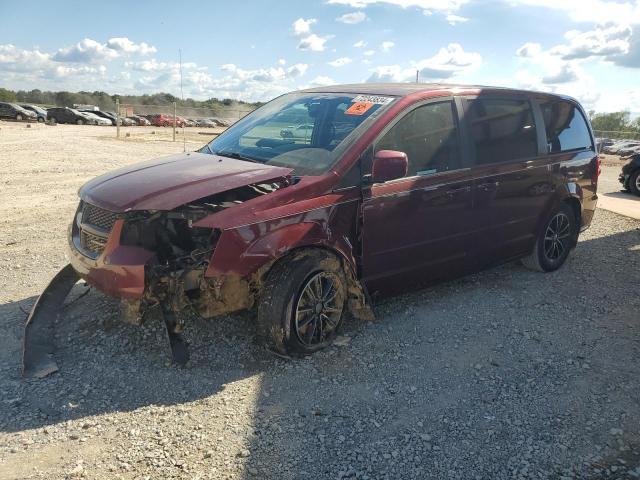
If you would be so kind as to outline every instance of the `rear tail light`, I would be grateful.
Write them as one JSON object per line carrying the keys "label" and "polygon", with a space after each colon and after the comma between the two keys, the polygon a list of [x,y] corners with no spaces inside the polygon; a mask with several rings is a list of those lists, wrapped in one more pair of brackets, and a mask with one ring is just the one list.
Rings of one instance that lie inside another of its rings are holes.
{"label": "rear tail light", "polygon": [[594,171],[592,177],[592,185],[597,185],[598,179],[601,173],[601,165],[602,157],[598,154],[595,159]]}

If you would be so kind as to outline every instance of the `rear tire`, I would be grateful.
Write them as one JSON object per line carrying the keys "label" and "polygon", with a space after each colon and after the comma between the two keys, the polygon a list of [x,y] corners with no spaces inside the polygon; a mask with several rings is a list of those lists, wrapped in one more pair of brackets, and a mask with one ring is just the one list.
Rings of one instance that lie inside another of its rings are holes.
{"label": "rear tire", "polygon": [[572,207],[563,202],[558,209],[550,216],[537,236],[534,248],[530,255],[522,259],[523,265],[532,270],[543,272],[549,272],[557,270],[563,265],[576,241],[578,233],[577,222]]}
{"label": "rear tire", "polygon": [[628,182],[629,186],[629,191],[635,195],[640,197],[640,169],[639,169],[634,172],[631,175]]}
{"label": "rear tire", "polygon": [[82,125],[84,124],[83,120],[79,119],[77,121],[77,125]]}
{"label": "rear tire", "polygon": [[17,114],[16,117],[15,117],[17,121],[22,121],[23,119],[23,118],[21,114]]}
{"label": "rear tire", "polygon": [[347,297],[346,280],[340,260],[333,254],[319,249],[299,252],[276,263],[268,274],[262,288],[257,310],[259,333],[267,346],[282,354],[307,355],[315,352],[329,345],[335,336],[340,326],[344,312]]}
{"label": "rear tire", "polygon": [[55,117],[50,117],[49,119],[50,123],[55,124],[57,123],[57,121]]}
{"label": "rear tire", "polygon": [[38,123],[42,123],[45,122],[45,119],[41,117],[38,117],[37,119]]}

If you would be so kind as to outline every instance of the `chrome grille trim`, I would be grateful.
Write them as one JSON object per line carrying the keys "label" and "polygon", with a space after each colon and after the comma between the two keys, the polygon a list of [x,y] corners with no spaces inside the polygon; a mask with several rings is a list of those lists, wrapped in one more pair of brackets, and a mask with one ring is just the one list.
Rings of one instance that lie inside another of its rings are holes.
{"label": "chrome grille trim", "polygon": [[110,232],[119,216],[115,213],[85,202],[81,201],[76,214],[73,231],[74,245],[78,251],[89,258],[96,259],[104,252]]}

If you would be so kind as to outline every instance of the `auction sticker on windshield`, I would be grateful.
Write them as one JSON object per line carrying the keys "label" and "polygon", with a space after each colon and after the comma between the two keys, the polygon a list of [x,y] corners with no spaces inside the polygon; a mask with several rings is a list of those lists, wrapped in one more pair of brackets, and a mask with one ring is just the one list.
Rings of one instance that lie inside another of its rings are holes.
{"label": "auction sticker on windshield", "polygon": [[384,105],[393,101],[393,97],[380,96],[374,95],[357,95],[353,100],[354,103],[367,103]]}
{"label": "auction sticker on windshield", "polygon": [[345,112],[345,114],[350,115],[356,115],[360,116],[367,112],[375,104],[367,102],[356,102],[351,105]]}

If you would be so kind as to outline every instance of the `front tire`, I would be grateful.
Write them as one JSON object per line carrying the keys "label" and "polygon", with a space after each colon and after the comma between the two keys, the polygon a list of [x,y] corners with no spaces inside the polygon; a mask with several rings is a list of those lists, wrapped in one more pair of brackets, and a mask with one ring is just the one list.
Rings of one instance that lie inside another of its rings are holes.
{"label": "front tire", "polygon": [[21,121],[23,120],[23,116],[21,114],[17,114],[15,118],[16,118],[17,121]]}
{"label": "front tire", "polygon": [[550,272],[559,269],[565,262],[569,254],[577,239],[578,231],[577,222],[572,208],[564,202],[550,217],[544,225],[537,237],[535,245],[531,254],[522,260],[523,265],[532,270],[543,272]]}
{"label": "front tire", "polygon": [[77,125],[82,125],[84,124],[83,120],[79,119],[77,121]]}
{"label": "front tire", "polygon": [[640,197],[640,169],[639,169],[634,172],[631,175],[628,182],[629,186],[629,191],[635,195]]}
{"label": "front tire", "polygon": [[334,255],[322,250],[309,250],[299,252],[276,263],[267,276],[263,286],[258,305],[258,327],[260,335],[269,347],[283,354],[309,355],[329,345],[335,336],[341,324],[347,297],[346,280],[340,260]]}
{"label": "front tire", "polygon": [[46,121],[45,120],[43,117],[38,117],[37,119],[38,123],[42,123]]}

